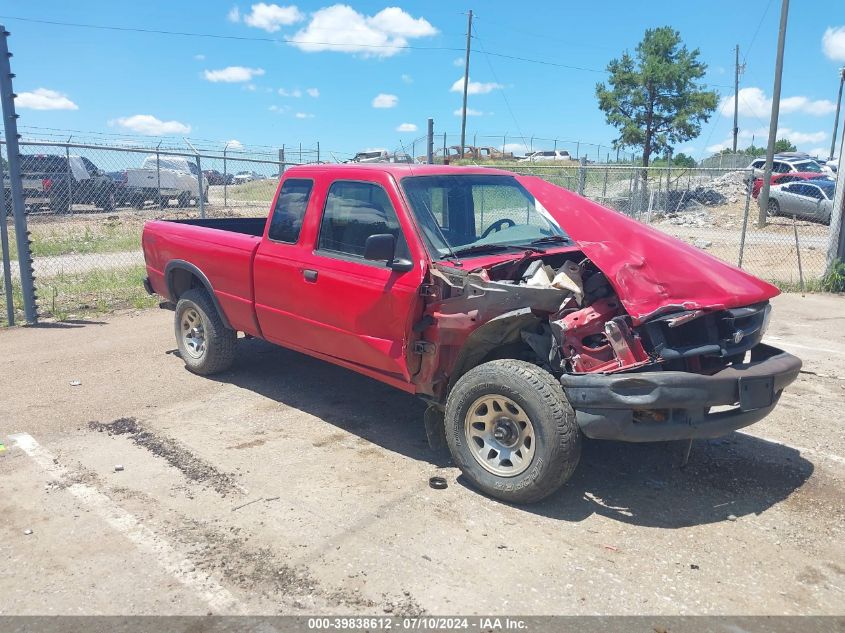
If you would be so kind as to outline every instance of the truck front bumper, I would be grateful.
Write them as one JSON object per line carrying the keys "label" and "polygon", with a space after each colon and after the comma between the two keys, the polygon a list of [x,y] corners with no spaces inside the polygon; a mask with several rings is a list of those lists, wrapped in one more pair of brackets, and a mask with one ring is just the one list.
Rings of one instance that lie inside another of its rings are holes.
{"label": "truck front bumper", "polygon": [[[562,375],[561,383],[571,404],[576,411],[576,419],[583,433],[589,438],[638,442],[661,441],[718,437],[758,421],[770,413],[778,401],[783,389],[797,378],[801,367],[800,359],[779,349],[759,343],[751,351],[750,362],[733,365],[709,375],[675,371],[640,372],[616,374],[594,374]],[[723,410],[711,412],[713,406]]]}

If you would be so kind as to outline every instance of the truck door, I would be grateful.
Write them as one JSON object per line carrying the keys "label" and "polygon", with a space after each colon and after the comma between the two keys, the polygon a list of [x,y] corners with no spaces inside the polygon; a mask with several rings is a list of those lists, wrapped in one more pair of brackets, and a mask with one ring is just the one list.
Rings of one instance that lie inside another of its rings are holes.
{"label": "truck door", "polygon": [[[270,339],[269,322],[271,318],[281,328],[275,333],[281,343],[303,348],[372,370],[395,380],[410,382],[408,360],[414,353],[408,350],[411,325],[422,314],[422,301],[418,292],[424,274],[419,254],[412,255],[406,236],[408,220],[404,229],[396,212],[400,200],[390,183],[353,180],[335,180],[327,184],[326,195],[314,200],[315,212],[308,215],[317,221],[309,224],[308,236],[302,239],[306,244],[296,254],[299,270],[283,273],[286,282],[277,296],[264,295],[262,285],[267,276],[263,259],[266,255],[261,247],[256,262],[256,302],[262,329]],[[389,233],[396,237],[397,255],[417,262],[411,271],[394,271],[383,262],[368,261],[363,258],[365,240],[371,235]],[[258,306],[260,291],[262,306]]]}

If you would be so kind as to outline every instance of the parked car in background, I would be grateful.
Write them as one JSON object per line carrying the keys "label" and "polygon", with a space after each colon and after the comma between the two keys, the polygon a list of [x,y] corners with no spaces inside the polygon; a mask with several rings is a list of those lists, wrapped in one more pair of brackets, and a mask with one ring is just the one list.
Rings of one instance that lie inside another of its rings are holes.
{"label": "parked car in background", "polygon": [[520,162],[536,162],[559,161],[570,161],[574,160],[570,154],[564,150],[543,150],[527,154],[524,158],[520,159]]}
{"label": "parked car in background", "polygon": [[357,152],[348,162],[351,163],[371,163],[388,162],[389,157],[387,151],[383,150],[373,150],[369,151]]}
{"label": "parked car in background", "polygon": [[236,174],[233,179],[233,184],[244,184],[258,179],[258,175],[251,171],[241,171]]}
{"label": "parked car in background", "polygon": [[832,212],[835,182],[829,179],[824,180],[802,181],[771,187],[767,213],[771,217],[780,215],[789,216],[796,216],[829,224]]}
{"label": "parked car in background", "polygon": [[[828,174],[815,172],[790,172],[786,173],[773,174],[771,178],[771,185],[786,184],[790,182],[809,180],[832,180]],[[755,179],[752,184],[752,196],[756,199],[759,195],[763,182],[763,177]]]}
{"label": "parked car in background", "polygon": [[839,160],[840,159],[837,158],[830,160],[825,163],[828,169],[830,169],[831,173],[835,175],[837,172]]}
{"label": "parked car in background", "polygon": [[[68,213],[72,204],[88,204],[109,212],[116,206],[115,193],[116,186],[114,180],[86,157],[42,154],[20,156],[24,203],[27,210],[48,209],[55,213]],[[4,173],[4,188],[6,192],[7,207],[11,208],[10,183],[8,173]]]}
{"label": "parked car in background", "polygon": [[[788,153],[776,154],[773,159],[772,174],[794,173],[799,172],[808,173],[824,173],[825,171],[818,162],[811,158],[806,153]],[[762,178],[764,174],[766,160],[764,156],[753,161],[749,167],[752,171],[751,176],[752,180],[758,178]]]}
{"label": "parked car in background", "polygon": [[217,170],[203,170],[203,174],[209,185],[216,185],[233,184],[234,180],[234,175],[226,173],[225,174]]}
{"label": "parked car in background", "polygon": [[131,168],[126,170],[126,188],[134,206],[139,209],[148,201],[168,207],[170,199],[176,199],[178,206],[185,207],[198,200],[200,195],[207,200],[208,181],[198,172],[196,163],[180,156],[162,156],[150,155],[144,161],[141,168]]}

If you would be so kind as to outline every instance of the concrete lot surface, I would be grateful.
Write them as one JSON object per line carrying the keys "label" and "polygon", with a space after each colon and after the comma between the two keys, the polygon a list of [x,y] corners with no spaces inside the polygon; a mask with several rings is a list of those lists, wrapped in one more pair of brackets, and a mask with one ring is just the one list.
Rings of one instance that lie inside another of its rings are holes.
{"label": "concrete lot surface", "polygon": [[[845,602],[845,485],[845,297],[788,295],[777,298],[768,341],[802,357],[805,370],[768,419],[720,440],[695,442],[687,468],[679,467],[686,445],[587,442],[577,474],[556,496],[536,506],[513,507],[482,496],[466,486],[446,455],[428,449],[422,424],[423,404],[412,397],[342,369],[253,340],[242,340],[234,369],[213,379],[188,374],[175,351],[171,313],[157,310],[81,322],[0,331],[0,442],[0,614],[203,614],[207,613],[300,614],[843,614]],[[427,480],[436,473],[448,478],[447,490],[431,490]]]}

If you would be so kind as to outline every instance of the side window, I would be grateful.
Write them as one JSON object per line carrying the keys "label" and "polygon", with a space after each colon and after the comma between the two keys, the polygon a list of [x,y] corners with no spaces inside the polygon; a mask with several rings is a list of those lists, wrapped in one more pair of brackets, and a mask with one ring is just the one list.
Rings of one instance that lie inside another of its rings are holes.
{"label": "side window", "polygon": [[783,188],[783,192],[784,191],[795,194],[799,194],[800,192],[800,185],[795,184],[791,184],[791,185],[786,186]]}
{"label": "side window", "polygon": [[290,179],[284,182],[278,197],[273,213],[268,234],[270,240],[293,244],[297,242],[313,185],[312,180]]}
{"label": "side window", "polygon": [[818,188],[814,186],[810,185],[804,185],[806,191],[806,195],[814,199],[818,200],[822,200],[824,197],[822,191]]}
{"label": "side window", "polygon": [[397,239],[397,256],[407,251],[398,220],[394,209],[384,189],[380,186],[373,183],[344,181],[336,181],[330,187],[321,224],[318,245],[318,249],[363,258],[365,243],[370,235],[392,233]]}
{"label": "side window", "polygon": [[773,172],[778,173],[787,173],[790,171],[790,167],[788,164],[781,162],[773,162]]}
{"label": "side window", "polygon": [[752,162],[752,168],[758,169],[762,169],[764,166],[765,162],[760,160],[759,160]]}

